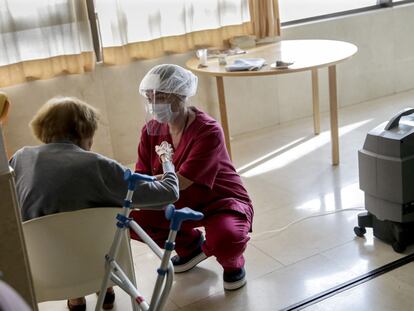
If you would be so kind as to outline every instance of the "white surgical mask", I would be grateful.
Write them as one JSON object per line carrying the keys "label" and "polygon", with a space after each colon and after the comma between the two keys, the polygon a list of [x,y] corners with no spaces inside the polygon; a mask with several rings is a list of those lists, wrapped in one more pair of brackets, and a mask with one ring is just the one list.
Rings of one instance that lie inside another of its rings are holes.
{"label": "white surgical mask", "polygon": [[172,112],[171,108],[171,104],[167,103],[158,103],[156,104],[148,104],[148,112],[152,114],[155,120],[159,122],[160,123],[167,123],[171,121],[174,117],[175,113]]}

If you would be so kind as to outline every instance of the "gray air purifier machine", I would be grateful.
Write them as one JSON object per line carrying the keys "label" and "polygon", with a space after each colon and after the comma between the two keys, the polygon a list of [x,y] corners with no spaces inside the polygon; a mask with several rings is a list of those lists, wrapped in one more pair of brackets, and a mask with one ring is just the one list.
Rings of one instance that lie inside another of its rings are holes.
{"label": "gray air purifier machine", "polygon": [[[404,251],[406,246],[414,242],[414,109],[408,108],[395,115],[389,122],[383,123],[369,132],[367,136],[362,150],[358,151],[360,189],[365,192],[365,207],[367,211],[358,215],[358,225],[353,229],[356,235],[362,237],[366,232],[366,227],[372,227],[374,236],[391,244],[394,250],[400,253]],[[401,119],[404,115],[408,117]]]}

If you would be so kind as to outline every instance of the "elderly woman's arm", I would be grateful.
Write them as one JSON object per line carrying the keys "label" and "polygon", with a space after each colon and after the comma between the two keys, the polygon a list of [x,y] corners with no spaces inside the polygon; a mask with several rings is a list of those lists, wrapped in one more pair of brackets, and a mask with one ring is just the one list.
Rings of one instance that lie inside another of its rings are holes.
{"label": "elderly woman's arm", "polygon": [[[155,150],[162,164],[163,174],[161,178],[157,177],[157,181],[151,182],[141,182],[136,188],[133,198],[133,205],[136,207],[153,207],[162,208],[162,205],[172,203],[178,200],[179,196],[179,183],[177,175],[176,175],[174,166],[172,163],[173,150],[171,146],[168,142],[164,141],[159,145],[155,146]],[[159,200],[153,204],[150,200],[143,200],[142,197],[151,192],[156,192],[160,193]]]}
{"label": "elderly woman's arm", "polygon": [[[160,179],[152,182],[137,181],[132,200],[133,207],[144,208],[162,209],[166,205],[177,201],[179,197],[179,183],[172,160],[173,151],[171,145],[166,142],[164,142],[155,148],[162,164],[163,174]],[[123,199],[125,197],[127,192],[126,181],[119,181],[125,170],[126,169],[113,160],[112,162],[112,167],[115,171],[116,179],[108,181],[113,185],[106,187],[115,189],[117,195],[122,195]]]}
{"label": "elderly woman's arm", "polygon": [[[137,181],[132,201],[134,207],[143,208],[147,208],[162,209],[165,205],[177,201],[179,196],[179,189],[178,178],[174,171],[174,167],[170,162],[163,163],[163,173],[161,180],[152,182]],[[114,160],[101,156],[98,169],[102,182],[100,186],[101,196],[99,204],[104,206],[112,202],[120,206],[122,205],[127,193],[127,182],[123,178],[126,168]]]}
{"label": "elderly woman's arm", "polygon": [[[191,186],[193,183],[194,182],[181,175],[177,173],[176,172],[179,182],[179,188],[180,190],[184,190]],[[162,174],[161,174],[153,176],[157,178],[157,180],[162,180],[162,179],[164,175]]]}
{"label": "elderly woman's arm", "polygon": [[137,183],[132,202],[134,207],[143,208],[148,207],[157,208],[161,208],[167,204],[172,203],[178,200],[179,196],[179,184],[177,176],[175,173],[174,167],[170,161],[167,161],[162,163],[164,175],[163,173],[161,180],[152,182],[141,182]]}

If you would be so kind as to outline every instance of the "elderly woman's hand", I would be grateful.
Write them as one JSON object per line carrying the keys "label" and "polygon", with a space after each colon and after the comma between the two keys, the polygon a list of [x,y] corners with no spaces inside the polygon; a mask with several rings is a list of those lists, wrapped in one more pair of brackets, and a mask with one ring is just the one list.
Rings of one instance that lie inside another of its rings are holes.
{"label": "elderly woman's hand", "polygon": [[173,151],[172,145],[165,141],[163,141],[160,145],[156,145],[155,148],[155,150],[159,157],[161,161],[161,162],[172,161]]}

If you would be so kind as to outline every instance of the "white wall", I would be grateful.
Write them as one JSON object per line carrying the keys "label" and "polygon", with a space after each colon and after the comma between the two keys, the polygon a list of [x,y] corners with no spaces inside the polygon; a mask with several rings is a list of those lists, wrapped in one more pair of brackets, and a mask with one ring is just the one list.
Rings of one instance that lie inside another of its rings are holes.
{"label": "white wall", "polygon": [[[3,89],[10,95],[12,103],[9,123],[5,130],[10,152],[23,146],[37,143],[31,135],[27,125],[34,113],[46,100],[55,95],[70,95],[77,96],[100,109],[103,121],[95,139],[94,150],[115,158],[124,163],[135,162],[139,129],[144,123],[143,100],[138,94],[138,83],[149,69],[157,63],[175,63],[183,66],[192,53],[168,56],[150,61],[139,61],[123,66],[106,66],[98,65],[94,73],[58,77],[50,80],[31,82]],[[351,105],[375,98],[414,88],[414,5],[406,5],[376,11],[284,28],[282,29],[283,39],[304,39],[308,38],[344,40],[356,44],[360,50],[353,58],[337,66],[338,90],[339,106]],[[280,123],[312,115],[311,94],[311,77],[309,72],[269,77],[224,79],[231,135],[236,135]],[[214,117],[219,118],[215,82],[213,78],[200,77],[198,93],[190,102],[205,110]],[[321,111],[328,111],[327,70],[322,68],[319,75],[320,83]]]}
{"label": "white wall", "polygon": [[[283,34],[285,38],[292,39],[314,38],[342,40],[351,42],[358,46],[359,51],[353,58],[337,66],[339,105],[344,106],[358,103],[371,99],[414,88],[414,5],[401,6],[363,13],[351,16],[338,18],[284,29]],[[323,86],[324,95],[324,108],[328,108],[327,80],[325,76],[320,78],[320,82]],[[280,97],[284,102],[290,98],[286,91]],[[302,77],[304,83],[306,77]]]}

